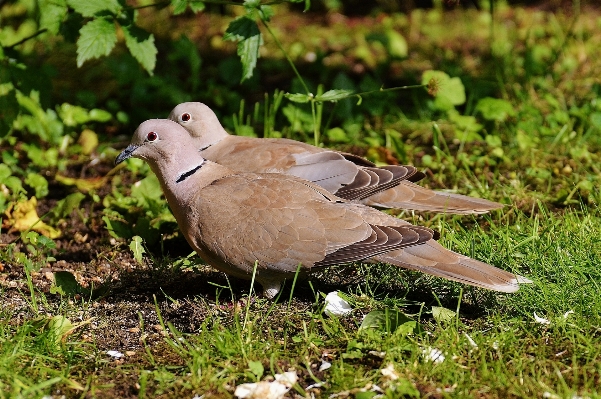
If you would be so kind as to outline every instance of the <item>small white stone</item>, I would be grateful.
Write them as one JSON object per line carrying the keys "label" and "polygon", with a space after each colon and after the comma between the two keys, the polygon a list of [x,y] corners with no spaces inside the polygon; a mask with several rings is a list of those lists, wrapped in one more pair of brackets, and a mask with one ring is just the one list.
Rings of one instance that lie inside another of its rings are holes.
{"label": "small white stone", "polygon": [[383,376],[388,379],[391,380],[396,380],[400,378],[400,377],[394,368],[394,365],[390,362],[387,367],[380,370]]}
{"label": "small white stone", "polygon": [[124,354],[118,351],[112,350],[110,350],[106,352],[108,355],[117,359],[124,357]]}
{"label": "small white stone", "polygon": [[328,316],[334,316],[339,317],[347,315],[351,313],[352,309],[348,302],[347,302],[338,295],[338,291],[334,291],[327,294],[325,301],[326,305],[324,311]]}
{"label": "small white stone", "polygon": [[263,381],[256,383],[245,383],[236,387],[234,394],[237,397],[241,399],[282,399],[285,395],[297,381],[297,374],[293,371],[275,375],[275,381]]}
{"label": "small white stone", "polygon": [[331,368],[331,363],[326,361],[322,360],[322,362],[319,368],[319,371],[323,371],[328,369]]}
{"label": "small white stone", "polygon": [[432,362],[437,364],[442,363],[445,359],[445,357],[443,353],[439,349],[433,348],[425,348],[421,351],[423,356],[426,361],[432,361]]}
{"label": "small white stone", "polygon": [[540,324],[549,325],[551,324],[549,320],[538,316],[536,313],[536,312],[533,313],[535,321],[535,322]]}
{"label": "small white stone", "polygon": [[575,313],[573,310],[570,310],[563,314],[564,319],[567,319],[569,315]]}

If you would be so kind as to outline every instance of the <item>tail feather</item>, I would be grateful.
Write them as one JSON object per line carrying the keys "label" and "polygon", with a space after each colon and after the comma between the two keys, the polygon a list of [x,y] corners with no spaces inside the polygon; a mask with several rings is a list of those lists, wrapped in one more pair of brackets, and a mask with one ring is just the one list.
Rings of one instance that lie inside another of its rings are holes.
{"label": "tail feather", "polygon": [[377,193],[366,198],[361,201],[363,204],[383,208],[387,208],[408,209],[422,211],[444,212],[452,214],[480,214],[489,212],[491,210],[503,208],[502,204],[478,198],[457,194],[440,191],[435,191],[419,186],[409,181],[402,181],[399,185]]}
{"label": "tail feather", "polygon": [[389,252],[372,258],[373,260],[386,263],[463,283],[496,291],[509,293],[518,291],[520,283],[531,283],[532,281],[524,277],[508,272],[485,263],[454,252],[444,248],[433,239],[423,244]]}

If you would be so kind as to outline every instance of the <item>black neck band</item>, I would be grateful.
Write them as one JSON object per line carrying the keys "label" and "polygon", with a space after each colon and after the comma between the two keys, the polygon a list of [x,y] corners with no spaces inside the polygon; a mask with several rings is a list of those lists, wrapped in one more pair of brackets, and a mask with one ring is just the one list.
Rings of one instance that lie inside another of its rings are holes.
{"label": "black neck band", "polygon": [[203,165],[202,163],[194,168],[180,175],[176,181],[176,183],[182,182],[183,181],[192,175],[200,169]]}

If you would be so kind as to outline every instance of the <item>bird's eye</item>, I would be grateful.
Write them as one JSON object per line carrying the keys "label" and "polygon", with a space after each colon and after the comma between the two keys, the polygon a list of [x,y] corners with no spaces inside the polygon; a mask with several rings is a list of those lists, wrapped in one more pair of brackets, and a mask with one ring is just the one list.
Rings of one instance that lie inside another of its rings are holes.
{"label": "bird's eye", "polygon": [[188,113],[183,113],[181,116],[181,120],[184,122],[186,122],[190,120],[191,119],[191,115]]}
{"label": "bird's eye", "polygon": [[158,134],[156,132],[152,131],[147,134],[147,140],[152,142],[158,139]]}

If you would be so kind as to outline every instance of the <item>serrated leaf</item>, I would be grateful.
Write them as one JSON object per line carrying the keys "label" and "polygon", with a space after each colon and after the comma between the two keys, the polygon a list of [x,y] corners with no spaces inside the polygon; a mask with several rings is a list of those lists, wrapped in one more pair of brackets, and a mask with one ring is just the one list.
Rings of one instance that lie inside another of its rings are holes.
{"label": "serrated leaf", "polygon": [[457,315],[457,313],[456,312],[446,308],[437,306],[433,306],[432,309],[432,314],[435,320],[440,323],[446,323],[451,321],[454,320]]}
{"label": "serrated leaf", "polygon": [[178,15],[184,13],[187,8],[188,4],[188,0],[171,0],[171,4],[173,8],[173,15]]}
{"label": "serrated leaf", "polygon": [[80,14],[85,17],[92,17],[96,14],[103,11],[107,11],[113,14],[117,14],[122,8],[118,0],[96,0],[92,1],[86,0],[67,0],[67,4],[76,12]]}
{"label": "serrated leaf", "polygon": [[224,40],[234,41],[238,41],[237,53],[240,58],[243,68],[241,81],[251,78],[259,55],[259,49],[262,42],[262,36],[256,22],[248,17],[244,16],[232,21],[229,25],[224,36]]}
{"label": "serrated leaf", "polygon": [[132,240],[129,246],[129,247],[133,254],[134,258],[139,264],[143,264],[143,254],[146,252],[143,246],[143,241],[141,237],[136,235],[137,236],[132,237]]}
{"label": "serrated leaf", "polygon": [[156,64],[157,49],[154,43],[154,36],[142,29],[134,25],[131,25],[123,28],[125,36],[126,45],[132,55],[151,76]]}
{"label": "serrated leaf", "polygon": [[311,98],[309,95],[300,93],[287,93],[286,92],[285,97],[289,99],[290,101],[298,103],[305,103],[309,102]]}
{"label": "serrated leaf", "polygon": [[46,29],[55,36],[59,31],[61,23],[67,14],[68,9],[66,0],[41,0],[38,2],[40,13],[40,18],[39,29]]}
{"label": "serrated leaf", "polygon": [[400,326],[406,323],[410,322],[414,323],[414,321],[402,313],[391,309],[385,309],[383,310],[377,310],[369,312],[365,317],[360,325],[359,330],[370,329],[375,329],[384,332],[393,332]]}
{"label": "serrated leaf", "polygon": [[324,93],[315,97],[316,100],[319,101],[323,102],[328,101],[336,101],[347,98],[348,97],[354,93],[350,90],[336,89],[335,90],[331,90],[327,91]]}
{"label": "serrated leaf", "polygon": [[108,55],[114,47],[117,40],[116,29],[113,22],[104,18],[98,18],[89,22],[80,29],[80,36],[77,42],[77,66],[81,67],[86,60]]}

